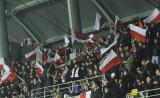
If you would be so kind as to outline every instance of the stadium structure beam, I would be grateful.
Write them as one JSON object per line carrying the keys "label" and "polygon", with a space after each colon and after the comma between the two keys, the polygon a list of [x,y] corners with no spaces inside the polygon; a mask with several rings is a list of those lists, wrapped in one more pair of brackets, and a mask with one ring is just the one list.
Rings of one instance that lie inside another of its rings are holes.
{"label": "stadium structure beam", "polygon": [[[103,7],[99,4],[98,0],[92,0],[94,4],[101,12],[106,18],[107,20],[108,18],[109,23],[114,23],[113,19],[107,14]],[[111,12],[112,12],[112,11],[111,10]]]}
{"label": "stadium structure beam", "polygon": [[7,24],[5,12],[6,5],[5,0],[0,0],[0,58],[5,58],[3,59],[7,62],[5,63],[8,63],[10,59],[9,52],[9,43],[8,39]]}
{"label": "stadium structure beam", "polygon": [[34,41],[40,45],[42,44],[40,42],[35,35],[31,32],[29,28],[27,28],[27,26],[19,19],[15,16],[16,15],[11,14],[12,18],[25,30],[26,30],[27,33],[32,37]]}
{"label": "stadium structure beam", "polygon": [[12,11],[12,13],[16,14],[17,13],[21,11],[25,10],[29,8],[34,7],[39,5],[50,1],[51,0],[32,0],[32,1],[19,5],[15,7]]}
{"label": "stadium structure beam", "polygon": [[[68,9],[69,21],[71,33],[72,37],[73,36],[75,35],[75,32],[83,33],[82,32],[81,20],[80,16],[79,1],[80,0],[67,0]],[[74,40],[73,46],[76,48],[80,48],[76,46],[78,46],[78,43],[75,41]]]}
{"label": "stadium structure beam", "polygon": [[80,32],[81,34],[82,30],[81,24],[80,13],[79,4],[79,0],[67,0],[68,9],[69,19],[70,27],[72,35],[73,34],[76,32]]}

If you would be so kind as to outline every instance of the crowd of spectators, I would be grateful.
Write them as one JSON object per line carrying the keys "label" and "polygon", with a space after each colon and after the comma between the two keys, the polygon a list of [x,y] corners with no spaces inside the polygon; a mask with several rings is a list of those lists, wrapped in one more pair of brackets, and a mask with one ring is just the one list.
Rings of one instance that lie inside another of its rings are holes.
{"label": "crowd of spectators", "polygon": [[[125,95],[130,92],[134,87],[141,91],[142,90],[151,89],[160,87],[160,31],[159,26],[160,28],[160,23],[152,25],[147,25],[143,22],[143,28],[147,28],[146,43],[143,43],[131,37],[129,28],[128,28],[125,23],[123,27],[118,29],[116,33],[120,35],[117,45],[112,48],[121,58],[123,62],[119,66],[112,68],[109,72],[105,74],[105,77],[102,82],[98,80],[92,79],[92,85],[85,83],[81,86],[82,90],[77,91],[78,94],[82,92],[86,92],[87,91],[92,90],[92,98],[125,98]],[[72,60],[67,59],[64,64],[59,65],[54,63],[43,62],[44,74],[39,77],[36,75],[36,71],[35,66],[33,62],[29,62],[24,59],[24,55],[27,51],[34,50],[31,48],[35,48],[35,44],[24,41],[22,47],[22,59],[13,63],[13,67],[14,67],[16,71],[17,77],[16,81],[8,82],[0,85],[0,98],[29,98],[31,90],[38,88],[66,82],[98,76],[102,74],[99,68],[100,62],[103,58],[100,54],[99,50],[100,48],[109,46],[113,41],[114,35],[112,30],[105,36],[101,37],[97,39],[97,46],[93,47],[84,47],[84,49],[78,52],[76,58]],[[47,56],[54,57],[55,50],[50,48],[44,49],[43,50],[44,57]],[[65,54],[61,47],[58,51],[56,50],[61,57],[64,60],[66,60],[66,56],[73,50],[70,47]],[[138,22],[143,21],[140,19],[138,19],[129,23],[133,24],[138,25]],[[60,91],[55,91],[50,94],[54,95],[52,96],[60,94]],[[154,98],[159,98],[158,96]],[[101,83],[103,83],[103,87]]]}

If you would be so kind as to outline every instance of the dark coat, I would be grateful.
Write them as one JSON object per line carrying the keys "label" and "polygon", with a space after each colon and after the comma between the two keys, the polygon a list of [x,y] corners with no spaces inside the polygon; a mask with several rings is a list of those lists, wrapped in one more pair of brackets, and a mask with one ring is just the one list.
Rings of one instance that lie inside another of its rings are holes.
{"label": "dark coat", "polygon": [[102,98],[112,98],[111,93],[111,92],[106,93],[108,94],[104,94]]}
{"label": "dark coat", "polygon": [[102,98],[102,94],[100,89],[99,88],[94,91],[92,90],[91,94],[91,98]]}

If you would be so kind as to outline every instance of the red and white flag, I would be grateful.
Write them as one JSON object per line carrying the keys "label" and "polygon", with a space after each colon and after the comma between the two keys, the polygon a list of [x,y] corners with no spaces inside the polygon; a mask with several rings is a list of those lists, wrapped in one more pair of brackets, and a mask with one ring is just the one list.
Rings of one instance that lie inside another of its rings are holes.
{"label": "red and white flag", "polygon": [[149,17],[145,19],[144,22],[147,23],[152,23],[150,24],[155,23],[156,23],[160,22],[160,14],[159,10],[155,8],[151,15],[149,16],[147,16]]}
{"label": "red and white flag", "polygon": [[91,34],[87,37],[89,38],[83,42],[86,44],[84,45],[88,47],[92,46],[96,46],[97,45],[96,40],[97,39],[95,35]]}
{"label": "red and white flag", "polygon": [[48,57],[47,63],[48,61],[48,63],[55,62],[55,63],[59,61],[61,58],[58,53],[55,53],[55,54],[53,58],[49,56]]}
{"label": "red and white flag", "polygon": [[97,39],[95,35],[91,34],[90,34],[88,38],[94,40],[96,40]]}
{"label": "red and white flag", "polygon": [[4,72],[1,78],[0,79],[0,84],[1,84],[7,81],[12,81],[16,80],[16,73],[12,70],[8,71],[4,71]]}
{"label": "red and white flag", "polygon": [[102,26],[104,23],[104,22],[101,15],[97,13],[96,14],[96,18],[94,28],[96,30],[100,30]]}
{"label": "red and white flag", "polygon": [[114,33],[115,37],[114,36],[114,40],[108,47],[102,48],[101,47],[100,52],[101,56],[107,53],[110,49],[116,45],[117,45],[118,40],[119,36],[118,34]]}
{"label": "red and white flag", "polygon": [[78,34],[81,36],[76,36],[72,38],[78,42],[82,43],[86,46],[88,47],[92,46],[96,46],[97,44],[96,43],[96,39],[97,39],[95,35],[91,34],[88,36],[87,36],[84,34]]}
{"label": "red and white flag", "polygon": [[102,60],[99,68],[103,73],[107,73],[110,69],[116,66],[121,63],[121,60],[119,56],[118,56],[112,49],[108,55],[107,55],[105,59]]}
{"label": "red and white flag", "polygon": [[80,98],[91,98],[91,91],[90,91],[80,94]]}
{"label": "red and white flag", "polygon": [[26,54],[25,55],[25,59],[29,61],[32,61],[36,59],[36,56],[37,48],[32,51]]}
{"label": "red and white flag", "polygon": [[35,50],[37,50],[36,53],[36,62],[35,66],[36,70],[36,75],[39,76],[43,74],[44,72],[43,65],[42,67],[43,62],[42,58],[43,54],[39,47]]}
{"label": "red and white flag", "polygon": [[130,32],[133,38],[134,38],[144,43],[145,43],[146,39],[146,29],[143,29],[139,27],[132,24],[129,25],[130,29]]}
{"label": "red and white flag", "polygon": [[70,42],[68,38],[69,37],[64,36],[64,40],[65,44],[64,43],[63,47],[68,47]]}
{"label": "red and white flag", "polygon": [[116,15],[115,22],[115,28],[114,29],[116,30],[122,27],[123,27],[123,25],[118,16],[119,15]]}
{"label": "red and white flag", "polygon": [[42,66],[42,63],[38,61],[37,60],[35,65],[36,69],[36,74],[37,76],[41,76],[44,72],[44,70]]}
{"label": "red and white flag", "polygon": [[2,57],[0,60],[0,67],[4,70],[3,73],[2,77],[0,79],[0,84],[1,84],[7,81],[14,81],[16,78],[16,74],[14,70],[7,65],[6,65],[4,60]]}
{"label": "red and white flag", "polygon": [[58,53],[56,53],[53,60],[55,61],[53,62],[58,62],[56,61],[60,60],[60,57]]}

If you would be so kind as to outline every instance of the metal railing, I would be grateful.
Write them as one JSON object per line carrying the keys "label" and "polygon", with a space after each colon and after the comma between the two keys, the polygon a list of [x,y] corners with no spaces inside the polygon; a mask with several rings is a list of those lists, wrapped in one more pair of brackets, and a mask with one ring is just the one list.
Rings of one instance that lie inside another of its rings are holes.
{"label": "metal railing", "polygon": [[160,88],[155,88],[157,89],[153,89],[141,91],[138,92],[137,96],[132,96],[131,92],[130,94],[129,92],[126,96],[126,98],[154,98],[152,97],[156,98],[160,98]]}
{"label": "metal railing", "polygon": [[[62,92],[67,90],[70,91],[71,91],[72,87],[75,83],[78,83],[79,86],[82,86],[84,82],[87,83],[91,83],[93,79],[98,79],[99,81],[103,81],[102,80],[104,76],[105,75],[100,75],[100,76],[88,78],[83,79],[69,82],[60,84],[58,84],[50,86],[39,88],[31,90],[31,98],[51,98],[56,97],[52,94],[54,90],[58,90],[58,91],[63,93],[64,94],[67,92]],[[102,87],[104,86],[102,85],[101,85]]]}

